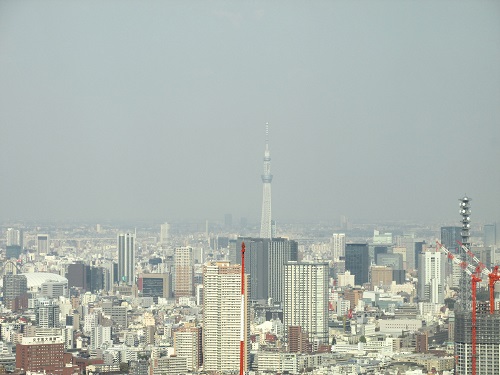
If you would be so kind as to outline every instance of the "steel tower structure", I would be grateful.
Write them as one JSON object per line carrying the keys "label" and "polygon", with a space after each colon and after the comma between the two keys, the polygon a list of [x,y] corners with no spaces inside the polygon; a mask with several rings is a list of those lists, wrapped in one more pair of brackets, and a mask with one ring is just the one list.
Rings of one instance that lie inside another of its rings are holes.
{"label": "steel tower structure", "polygon": [[[462,272],[459,281],[459,294],[460,298],[459,305],[462,311],[471,311],[472,291],[471,278],[466,273]],[[461,232],[462,244],[468,249],[470,249],[469,231],[470,229],[470,203],[471,199],[465,196],[459,202],[460,210],[459,212],[462,217],[462,227]],[[460,248],[460,257],[462,262],[467,262],[467,253],[462,246]]]}
{"label": "steel tower structure", "polygon": [[266,142],[264,156],[264,172],[262,176],[261,176],[263,184],[263,193],[262,212],[261,221],[260,238],[272,238],[271,203],[271,183],[273,176],[271,173],[271,160],[269,146],[269,123],[266,123]]}

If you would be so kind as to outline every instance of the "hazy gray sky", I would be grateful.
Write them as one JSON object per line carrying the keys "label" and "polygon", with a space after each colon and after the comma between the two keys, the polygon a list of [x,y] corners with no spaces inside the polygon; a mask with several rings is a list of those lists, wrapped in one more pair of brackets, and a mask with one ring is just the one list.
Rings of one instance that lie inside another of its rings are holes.
{"label": "hazy gray sky", "polygon": [[337,220],[341,213],[354,220],[458,220],[458,200],[465,192],[472,197],[474,220],[500,220],[500,2],[496,1],[241,1],[0,1],[0,219],[154,219],[223,218],[224,212],[259,220],[262,196],[261,179],[265,121],[270,121],[273,182],[273,217],[279,221],[306,219]]}

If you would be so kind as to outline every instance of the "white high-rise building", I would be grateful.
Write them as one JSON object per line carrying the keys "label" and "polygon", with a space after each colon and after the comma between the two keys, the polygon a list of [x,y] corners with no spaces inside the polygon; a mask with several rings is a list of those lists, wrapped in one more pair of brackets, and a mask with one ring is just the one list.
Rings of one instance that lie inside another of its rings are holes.
{"label": "white high-rise building", "polygon": [[419,297],[421,301],[425,301],[440,304],[444,303],[445,273],[445,257],[442,252],[428,251],[424,251],[420,256],[418,275],[418,287]]}
{"label": "white high-rise building", "polygon": [[202,361],[201,345],[202,331],[200,327],[187,327],[177,330],[174,334],[174,345],[175,355],[186,358],[188,370],[193,371],[198,371]]}
{"label": "white high-rise building", "polygon": [[124,283],[128,285],[133,285],[135,282],[135,235],[131,233],[124,234],[118,234],[118,272],[119,282]]}
{"label": "white high-rise building", "polygon": [[[205,264],[203,272],[204,289],[203,302],[204,306],[203,323],[203,367],[206,372],[224,372],[239,371],[240,355],[239,350],[240,346],[241,296],[241,265],[232,265],[228,262],[211,262]],[[246,357],[244,361],[246,371],[248,367],[249,353],[249,335],[250,329],[249,314],[248,293],[245,292],[245,303],[244,330],[243,335],[245,346],[244,352]],[[245,291],[248,291],[248,275],[245,279]]]}
{"label": "white high-rise building", "polygon": [[101,348],[106,345],[113,345],[111,326],[106,326],[98,325],[92,328],[90,340],[90,344],[91,349],[97,349]]}
{"label": "white high-rise building", "polygon": [[84,319],[83,332],[88,335],[90,336],[92,333],[95,327],[99,326],[99,317],[98,313],[93,313],[85,315]]}
{"label": "white high-rise building", "polygon": [[288,262],[285,266],[285,293],[283,315],[286,334],[289,326],[299,326],[309,334],[309,341],[318,344],[328,344],[329,339],[328,328],[328,297],[329,293],[328,286],[328,263],[298,262]]}
{"label": "white high-rise building", "polygon": [[273,231],[272,226],[271,199],[271,184],[273,176],[271,173],[271,159],[270,154],[268,137],[269,131],[269,125],[270,124],[266,123],[266,143],[264,157],[264,172],[262,176],[261,176],[263,184],[263,193],[262,212],[261,221],[260,238],[272,238]]}
{"label": "white high-rise building", "polygon": [[334,260],[338,260],[341,257],[345,256],[345,250],[346,238],[344,233],[334,233],[331,240],[331,245],[332,257]]}
{"label": "white high-rise building", "polygon": [[23,231],[12,228],[8,228],[6,232],[6,245],[9,246],[16,246],[14,245],[22,246],[22,232]]}

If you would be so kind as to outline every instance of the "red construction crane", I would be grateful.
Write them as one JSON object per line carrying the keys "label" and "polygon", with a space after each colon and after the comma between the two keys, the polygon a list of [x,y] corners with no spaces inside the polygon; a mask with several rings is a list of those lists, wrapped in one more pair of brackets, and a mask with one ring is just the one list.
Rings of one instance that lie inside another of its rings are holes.
{"label": "red construction crane", "polygon": [[472,349],[472,375],[476,375],[476,366],[477,354],[476,350],[477,334],[476,314],[477,294],[477,284],[483,280],[480,277],[481,270],[479,266],[476,268],[475,273],[470,272],[468,268],[464,270],[471,276],[472,296],[472,341],[471,345]]}
{"label": "red construction crane", "polygon": [[489,279],[489,289],[490,309],[490,314],[493,314],[495,310],[495,300],[494,296],[495,290],[495,283],[500,280],[499,266],[498,265],[494,267],[492,272],[488,275]]}
{"label": "red construction crane", "polygon": [[480,267],[481,271],[484,275],[489,275],[491,272],[477,257],[474,253],[461,242],[459,241],[456,242],[460,245],[460,246],[466,253],[471,258],[472,258],[477,266]]}
{"label": "red construction crane", "polygon": [[244,334],[245,326],[245,265],[244,261],[245,257],[245,245],[242,241],[241,248],[241,296],[240,319],[240,368],[239,375],[245,375],[245,362],[244,364],[245,356],[245,332]]}
{"label": "red construction crane", "polygon": [[[460,266],[471,278],[472,297],[471,306],[472,314],[471,318],[472,322],[471,338],[472,360],[472,375],[476,375],[477,351],[477,314],[476,310],[477,306],[477,283],[482,281],[480,276],[482,272],[489,276],[492,273],[478,260],[476,261],[482,265],[474,267],[468,263],[460,260],[457,258],[447,249],[443,245],[437,241],[438,246],[438,250],[443,250],[449,259]],[[462,245],[465,249],[463,250],[469,251],[474,260],[478,259],[463,245]],[[472,268],[475,272],[471,271]]]}
{"label": "red construction crane", "polygon": [[476,263],[481,269],[481,273],[487,275],[489,280],[489,296],[490,314],[493,314],[495,310],[495,300],[494,296],[495,290],[495,283],[500,280],[499,266],[495,266],[491,272],[466,246],[459,241],[457,241],[461,247]]}

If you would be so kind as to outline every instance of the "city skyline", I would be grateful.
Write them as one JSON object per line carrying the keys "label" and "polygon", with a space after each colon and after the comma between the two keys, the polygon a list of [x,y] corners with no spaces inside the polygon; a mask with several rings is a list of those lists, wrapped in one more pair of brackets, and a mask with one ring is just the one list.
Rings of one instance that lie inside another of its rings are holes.
{"label": "city skyline", "polygon": [[292,1],[287,7],[263,2],[190,4],[148,2],[144,4],[109,2],[96,4],[25,1],[0,2],[0,168],[7,179],[0,186],[0,220],[182,220],[196,218],[221,219],[226,212],[257,222],[261,212],[262,124],[272,124],[273,169],[280,172],[273,181],[273,218],[277,223],[294,220],[337,220],[342,214],[353,220],[401,220],[450,222],[456,219],[455,199],[468,193],[474,200],[474,222],[500,222],[499,172],[500,112],[500,72],[500,7],[492,1],[460,2],[447,1],[427,3],[371,1],[304,4]]}

